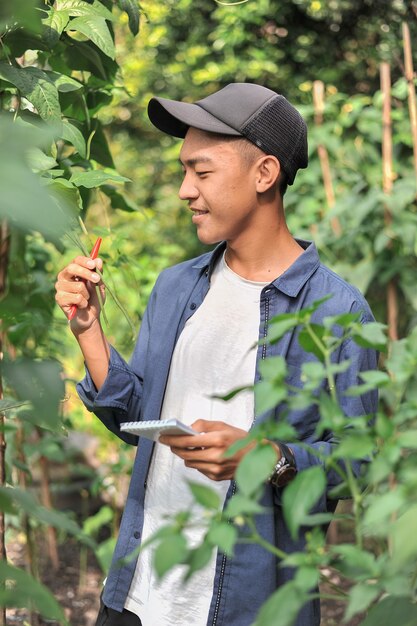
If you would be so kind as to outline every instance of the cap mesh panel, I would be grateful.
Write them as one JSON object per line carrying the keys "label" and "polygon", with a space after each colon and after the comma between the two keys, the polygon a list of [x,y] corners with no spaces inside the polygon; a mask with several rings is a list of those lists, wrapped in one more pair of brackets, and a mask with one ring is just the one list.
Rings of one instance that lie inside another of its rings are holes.
{"label": "cap mesh panel", "polygon": [[306,167],[308,162],[307,145],[307,134],[305,122],[296,110],[288,102],[284,97],[278,95],[267,103],[261,110],[248,121],[241,131],[244,136],[266,153],[276,156],[287,175],[289,184],[293,182],[297,169]]}

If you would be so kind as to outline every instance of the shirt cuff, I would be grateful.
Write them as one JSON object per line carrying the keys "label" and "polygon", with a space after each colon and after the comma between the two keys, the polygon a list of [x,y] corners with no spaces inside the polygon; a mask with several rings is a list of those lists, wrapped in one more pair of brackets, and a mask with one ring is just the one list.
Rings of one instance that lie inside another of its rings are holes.
{"label": "shirt cuff", "polygon": [[88,410],[92,411],[98,407],[112,407],[127,412],[129,403],[135,383],[135,377],[132,371],[126,362],[114,348],[110,345],[110,354],[108,374],[104,382],[98,392],[86,365],[86,374],[83,380],[78,383],[76,387],[78,395]]}

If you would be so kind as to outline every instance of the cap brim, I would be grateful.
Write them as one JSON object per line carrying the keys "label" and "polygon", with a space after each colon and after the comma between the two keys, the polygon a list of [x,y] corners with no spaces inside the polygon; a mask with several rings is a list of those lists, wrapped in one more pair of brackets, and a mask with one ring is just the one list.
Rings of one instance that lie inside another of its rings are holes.
{"label": "cap brim", "polygon": [[165,99],[166,98],[152,98],[148,105],[148,116],[153,125],[162,131],[175,137],[184,138],[189,128],[192,127],[209,132],[237,136],[243,136],[239,132],[219,120],[197,104],[188,103]]}

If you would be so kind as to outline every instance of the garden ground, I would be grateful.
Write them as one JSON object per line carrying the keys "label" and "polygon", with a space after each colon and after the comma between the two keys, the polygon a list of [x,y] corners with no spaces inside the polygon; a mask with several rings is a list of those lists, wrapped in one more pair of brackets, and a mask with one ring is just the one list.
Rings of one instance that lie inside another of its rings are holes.
{"label": "garden ground", "polygon": [[[66,615],[72,626],[94,626],[99,604],[99,599],[103,576],[93,554],[89,553],[87,559],[87,565],[80,581],[80,555],[79,546],[72,540],[67,540],[59,546],[60,566],[58,572],[54,572],[43,555],[42,544],[37,545],[41,564],[41,575],[42,581],[53,593],[64,609]],[[56,621],[37,619],[35,615],[31,617],[23,610],[7,609],[7,626],[21,625],[26,626],[56,626]],[[338,626],[342,621],[344,605],[340,602],[326,600],[322,604],[322,619],[321,626]],[[16,565],[23,566],[25,547],[21,540],[17,537],[8,544],[8,558]],[[340,585],[341,582],[333,571],[327,570],[326,574],[334,584]],[[344,626],[359,626],[363,617],[359,617]],[[332,591],[323,586],[322,591],[327,592]]]}

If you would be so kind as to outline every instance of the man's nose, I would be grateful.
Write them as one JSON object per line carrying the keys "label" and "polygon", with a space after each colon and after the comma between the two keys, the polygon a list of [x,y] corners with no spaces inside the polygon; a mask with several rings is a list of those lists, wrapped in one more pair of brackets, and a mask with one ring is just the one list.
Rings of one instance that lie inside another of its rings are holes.
{"label": "man's nose", "polygon": [[199,192],[194,183],[193,178],[190,174],[186,173],[183,178],[183,180],[178,193],[180,199],[183,200],[195,199],[199,196]]}

